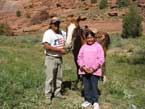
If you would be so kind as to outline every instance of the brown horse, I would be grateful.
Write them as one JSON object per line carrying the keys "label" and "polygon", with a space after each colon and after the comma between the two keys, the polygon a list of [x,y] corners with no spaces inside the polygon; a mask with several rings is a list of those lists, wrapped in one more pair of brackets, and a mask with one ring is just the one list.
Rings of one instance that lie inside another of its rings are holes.
{"label": "brown horse", "polygon": [[[100,32],[97,32],[95,36],[96,36],[96,41],[100,43],[102,45],[104,52],[105,57],[106,59],[106,54],[110,44],[110,37],[108,33],[106,32],[98,31]],[[106,68],[105,64],[106,66],[105,62],[102,67],[102,70],[104,82],[106,81],[106,75],[105,77],[106,73]]]}
{"label": "brown horse", "polygon": [[[80,27],[79,23],[81,20],[85,20],[86,19],[79,17],[81,16],[77,17],[72,16],[74,15],[69,15],[69,17],[68,15],[66,19],[67,21],[67,34],[66,45],[68,48],[72,46],[72,52],[74,57],[74,61],[76,65],[77,69],[77,74],[78,80],[80,80],[80,76],[78,75],[78,71],[79,67],[77,63],[77,59],[79,51],[81,47],[85,42],[85,38],[84,36],[86,32],[90,30],[88,27],[88,26],[83,27],[85,28]],[[104,32],[97,32],[96,35],[96,39],[102,46],[103,47],[105,56],[106,56],[106,52],[109,46],[110,42],[110,38],[108,33]],[[103,74],[105,74],[105,71],[103,71]],[[104,65],[105,67],[105,64]]]}

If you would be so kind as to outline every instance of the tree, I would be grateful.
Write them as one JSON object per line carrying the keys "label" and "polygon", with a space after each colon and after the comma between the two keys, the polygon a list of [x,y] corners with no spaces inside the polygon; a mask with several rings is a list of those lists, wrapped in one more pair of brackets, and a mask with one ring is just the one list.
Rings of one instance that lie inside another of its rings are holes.
{"label": "tree", "polygon": [[97,3],[97,0],[91,0],[91,3]]}
{"label": "tree", "polygon": [[133,5],[129,7],[129,13],[127,14],[126,15],[123,20],[123,24],[122,37],[124,38],[133,37],[134,38],[142,35],[142,18],[139,14],[139,10],[137,6]]}
{"label": "tree", "polygon": [[117,3],[119,7],[124,7],[129,5],[130,1],[131,0],[117,0]]}
{"label": "tree", "polygon": [[21,16],[21,11],[19,10],[16,11],[16,16],[19,17]]}
{"label": "tree", "polygon": [[0,35],[4,35],[11,36],[15,34],[11,31],[11,29],[7,23],[0,23]]}
{"label": "tree", "polygon": [[107,7],[107,2],[108,4],[107,0],[101,0],[99,4],[99,8],[102,9],[103,9]]}

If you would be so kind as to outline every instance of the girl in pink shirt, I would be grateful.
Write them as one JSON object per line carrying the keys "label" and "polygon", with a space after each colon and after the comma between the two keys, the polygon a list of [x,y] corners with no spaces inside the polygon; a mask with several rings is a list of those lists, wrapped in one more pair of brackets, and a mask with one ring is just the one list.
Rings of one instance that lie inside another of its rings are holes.
{"label": "girl in pink shirt", "polygon": [[78,56],[78,61],[77,59],[78,64],[80,67],[79,71],[79,75],[81,75],[83,80],[84,88],[84,97],[85,101],[82,105],[82,107],[86,107],[92,104],[93,104],[94,108],[95,109],[99,109],[98,98],[99,96],[97,88],[98,82],[99,77],[102,76],[102,70],[101,68],[104,62],[104,53],[103,49],[101,45],[95,41],[95,35],[92,31],[88,31],[85,35],[86,39],[86,44],[83,45],[80,50]]}

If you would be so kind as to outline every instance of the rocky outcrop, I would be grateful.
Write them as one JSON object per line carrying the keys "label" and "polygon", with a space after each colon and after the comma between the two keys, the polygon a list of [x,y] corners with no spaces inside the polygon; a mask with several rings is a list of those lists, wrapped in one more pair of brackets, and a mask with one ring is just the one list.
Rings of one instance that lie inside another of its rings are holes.
{"label": "rocky outcrop", "polygon": [[137,3],[138,6],[144,8],[145,8],[145,0],[138,0]]}
{"label": "rocky outcrop", "polygon": [[45,22],[49,22],[49,18],[53,17],[54,16],[65,16],[68,14],[73,13],[76,7],[79,7],[81,1],[77,0],[4,0],[0,1],[0,23],[6,22],[8,24],[12,31],[17,34],[22,32],[32,32],[36,31],[41,30],[42,26],[39,26]]}
{"label": "rocky outcrop", "polygon": [[[91,4],[91,0],[0,0],[0,24],[3,23],[8,25],[15,35],[32,32],[39,31],[43,30],[48,28],[49,20],[54,16],[59,16],[63,22],[66,16],[71,14],[78,15],[76,16],[80,15],[88,19],[92,19],[92,21],[95,21],[99,19],[101,20],[107,17],[106,14],[102,13],[101,13],[97,10],[95,10],[98,5],[99,1],[98,3],[99,0],[97,0],[97,3],[93,4]],[[117,10],[116,1],[118,0],[108,0],[108,4],[111,9],[109,9],[109,13],[108,11],[107,15],[112,16],[120,16],[120,12],[112,12],[113,9]],[[137,4],[138,3],[144,4],[141,1],[141,0],[138,0]]]}
{"label": "rocky outcrop", "polygon": [[118,13],[114,11],[110,11],[109,13],[108,11],[108,15],[112,17],[114,16],[118,16]]}

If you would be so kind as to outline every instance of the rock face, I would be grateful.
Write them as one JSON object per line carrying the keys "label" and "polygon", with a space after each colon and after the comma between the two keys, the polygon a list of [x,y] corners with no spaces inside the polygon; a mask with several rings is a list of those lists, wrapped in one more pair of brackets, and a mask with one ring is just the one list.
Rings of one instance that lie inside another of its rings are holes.
{"label": "rock face", "polygon": [[22,6],[21,2],[17,1],[7,1],[5,2],[4,2],[2,7],[2,11],[7,12],[16,12],[18,10],[22,10],[23,8],[23,4]]}
{"label": "rock face", "polygon": [[[46,28],[45,26],[49,27],[48,26],[48,23],[50,18],[57,15],[62,16],[66,16],[66,15],[71,13],[72,15],[75,11],[77,7],[78,9],[80,5],[81,5],[82,1],[76,0],[4,0],[0,1],[0,23],[7,23],[11,29],[15,34],[15,35],[20,34],[24,32],[31,32],[39,30],[44,30],[41,28]],[[44,21],[47,25],[43,25]],[[42,25],[44,26],[39,26]]]}
{"label": "rock face", "polygon": [[145,8],[145,0],[138,0],[137,3],[138,6],[144,8]]}
{"label": "rock face", "polygon": [[[93,0],[0,0],[0,24],[4,24],[6,23],[10,28],[12,32],[13,30],[14,35],[17,35],[29,32],[42,31],[48,28],[49,20],[54,16],[58,16],[64,21],[65,16],[72,14],[77,15],[79,15],[87,17],[87,19],[92,18],[96,20],[96,16],[102,15],[95,11],[94,10],[98,5],[99,4],[99,0],[96,0],[97,3],[93,4],[91,4],[91,1]],[[108,4],[111,8],[112,5],[112,9],[116,8],[116,0],[108,0]],[[110,16],[117,16],[118,13],[111,12],[107,14]],[[144,4],[144,0],[138,0],[137,4]],[[90,21],[90,25],[92,24]]]}
{"label": "rock face", "polygon": [[118,13],[116,12],[108,12],[108,15],[112,17],[114,16],[118,16]]}

